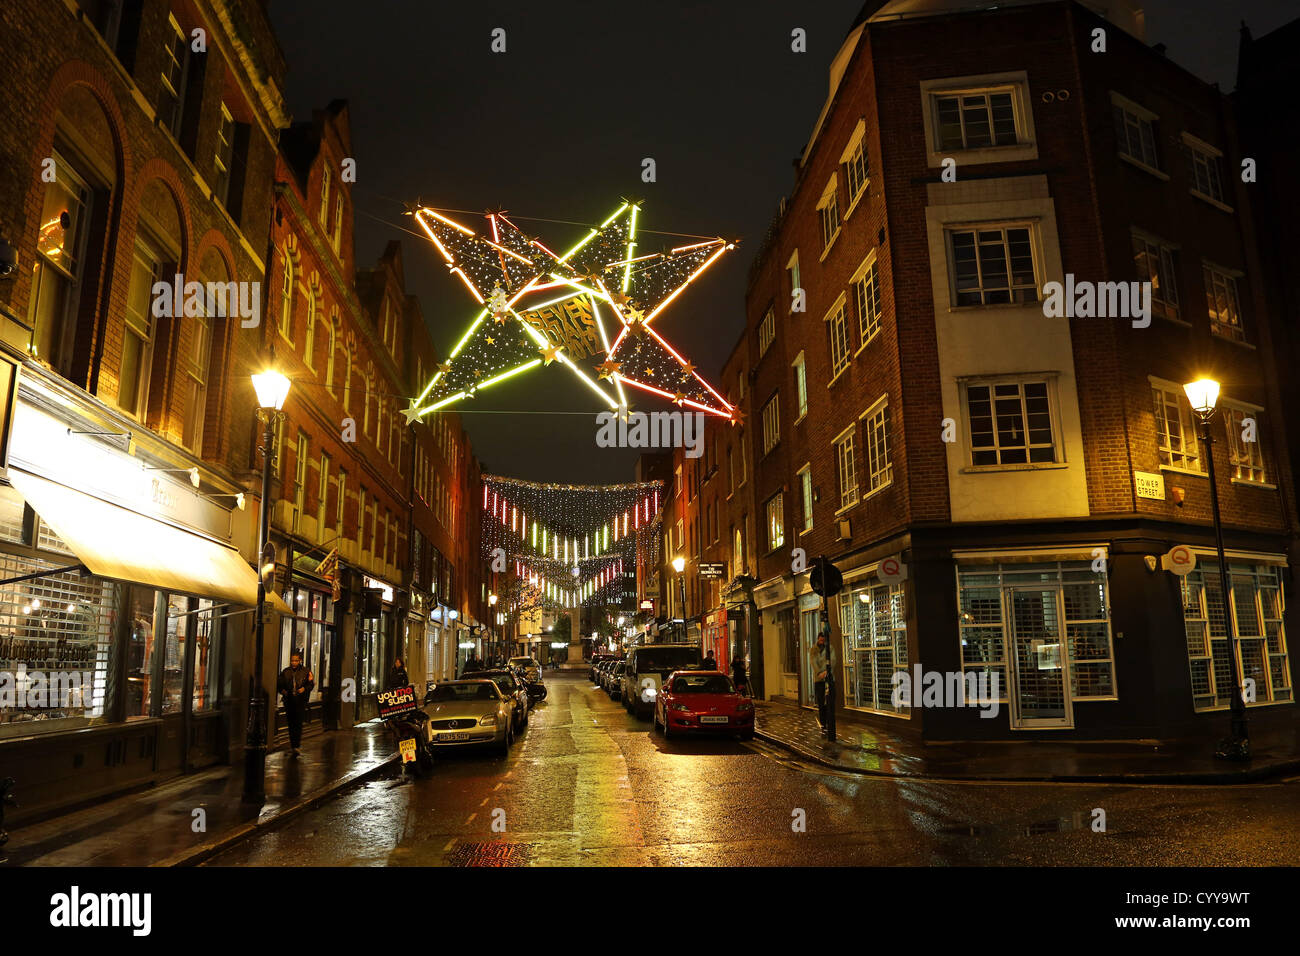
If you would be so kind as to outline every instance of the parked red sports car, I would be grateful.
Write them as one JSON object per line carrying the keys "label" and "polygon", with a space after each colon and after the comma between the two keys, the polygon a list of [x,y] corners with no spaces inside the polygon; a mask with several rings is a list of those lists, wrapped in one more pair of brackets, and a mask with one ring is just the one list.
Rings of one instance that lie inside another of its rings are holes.
{"label": "parked red sports car", "polygon": [[655,728],[668,737],[684,732],[721,732],[738,734],[742,740],[752,739],[754,731],[754,707],[752,701],[737,692],[729,676],[719,671],[682,670],[673,672],[663,683],[654,710]]}

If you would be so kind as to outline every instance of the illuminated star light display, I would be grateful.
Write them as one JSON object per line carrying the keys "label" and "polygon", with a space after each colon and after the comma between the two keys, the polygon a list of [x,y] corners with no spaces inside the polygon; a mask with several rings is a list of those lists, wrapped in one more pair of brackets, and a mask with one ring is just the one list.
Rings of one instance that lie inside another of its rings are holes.
{"label": "illuminated star light display", "polygon": [[569,607],[607,603],[621,594],[625,572],[635,571],[638,560],[652,565],[657,559],[661,519],[662,481],[614,485],[571,485],[538,483],[487,474],[483,481],[482,544],[485,558],[491,563],[499,550],[506,556],[507,566],[523,586],[516,604],[521,610],[538,606]]}
{"label": "illuminated star light display", "polygon": [[480,308],[467,330],[417,398],[403,411],[408,421],[474,396],[479,390],[540,366],[563,365],[598,397],[602,406],[614,410],[629,407],[627,386],[669,400],[685,410],[705,412],[736,421],[737,411],[651,325],[688,285],[736,243],[718,237],[646,254],[639,251],[636,232],[639,204],[625,201],[613,214],[567,252],[558,255],[534,237],[526,236],[500,211],[486,213],[488,228],[484,236],[423,205],[412,213],[454,274],[463,282]]}

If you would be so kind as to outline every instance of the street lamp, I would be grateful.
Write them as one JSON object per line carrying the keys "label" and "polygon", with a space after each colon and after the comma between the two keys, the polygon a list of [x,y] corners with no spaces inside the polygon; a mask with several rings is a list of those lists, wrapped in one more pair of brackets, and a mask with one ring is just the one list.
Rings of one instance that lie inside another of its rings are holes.
{"label": "street lamp", "polygon": [[249,679],[249,710],[245,756],[244,800],[261,804],[265,797],[265,761],[267,746],[267,699],[262,677],[265,625],[266,581],[274,569],[274,554],[269,535],[272,463],[274,456],[275,425],[281,414],[290,386],[289,379],[273,368],[251,376],[258,403],[257,415],[263,424],[262,447],[263,463],[258,545],[258,585],[255,620],[255,646],[254,667]]}
{"label": "street lamp", "polygon": [[685,567],[685,558],[682,556],[677,556],[672,560],[672,565],[678,576],[679,584],[682,643],[686,643],[687,634],[686,623],[686,604],[683,572]]}
{"label": "street lamp", "polygon": [[1230,721],[1230,735],[1220,743],[1216,756],[1224,759],[1241,761],[1249,759],[1248,721],[1240,684],[1240,671],[1237,658],[1238,646],[1230,607],[1230,584],[1224,546],[1211,435],[1209,424],[1214,415],[1220,388],[1220,383],[1207,377],[1183,385],[1189,403],[1200,419],[1200,437],[1205,449],[1221,591],[1225,609],[1225,625],[1228,643],[1229,677],[1231,684]]}

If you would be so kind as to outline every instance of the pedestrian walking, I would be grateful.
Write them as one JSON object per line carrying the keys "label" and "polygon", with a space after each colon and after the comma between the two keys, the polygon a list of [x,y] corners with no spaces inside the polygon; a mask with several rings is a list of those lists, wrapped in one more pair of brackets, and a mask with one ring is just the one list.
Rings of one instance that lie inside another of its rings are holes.
{"label": "pedestrian walking", "polygon": [[302,664],[302,654],[296,651],[290,654],[290,665],[281,672],[277,684],[277,691],[281,694],[288,724],[292,756],[301,756],[300,748],[304,718],[311,691],[315,685],[312,673]]}
{"label": "pedestrian walking", "polygon": [[709,650],[706,657],[703,660],[700,665],[700,670],[718,670],[717,663],[713,650]]}
{"label": "pedestrian walking", "polygon": [[811,653],[811,669],[814,676],[814,685],[819,725],[824,731],[828,723],[827,708],[834,705],[827,698],[826,690],[828,677],[835,664],[834,652],[829,646],[825,630],[819,632],[816,644]]}
{"label": "pedestrian walking", "polygon": [[388,688],[401,688],[409,685],[410,681],[402,659],[396,658],[388,679]]}
{"label": "pedestrian walking", "polygon": [[746,667],[743,656],[738,651],[731,663],[731,671],[734,684],[738,693],[748,696],[748,685]]}

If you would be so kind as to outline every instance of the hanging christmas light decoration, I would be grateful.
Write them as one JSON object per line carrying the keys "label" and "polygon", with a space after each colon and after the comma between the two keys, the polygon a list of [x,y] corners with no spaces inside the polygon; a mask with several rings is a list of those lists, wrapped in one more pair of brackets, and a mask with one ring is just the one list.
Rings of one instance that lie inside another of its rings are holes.
{"label": "hanging christmas light decoration", "polygon": [[471,398],[480,390],[540,366],[564,366],[597,395],[603,408],[618,410],[629,406],[625,384],[675,403],[679,407],[735,420],[737,412],[651,325],[700,274],[736,244],[719,237],[639,255],[636,228],[640,204],[625,200],[614,213],[568,251],[558,256],[537,239],[523,234],[502,211],[487,212],[488,230],[482,235],[428,207],[415,208],[412,215],[480,307],[463,336],[404,414],[409,423],[437,409]]}
{"label": "hanging christmas light decoration", "polygon": [[[661,516],[655,505],[662,482],[591,486],[535,483],[488,474],[483,478],[486,507],[482,513],[482,541],[485,559],[492,561],[501,552],[508,556],[515,580],[510,588],[512,610],[526,610],[541,606],[572,607],[581,604],[619,604],[631,596],[628,578],[638,565],[653,565],[657,560],[660,537]],[[515,513],[535,516],[526,523],[511,520]],[[630,520],[633,513],[645,519]]]}

